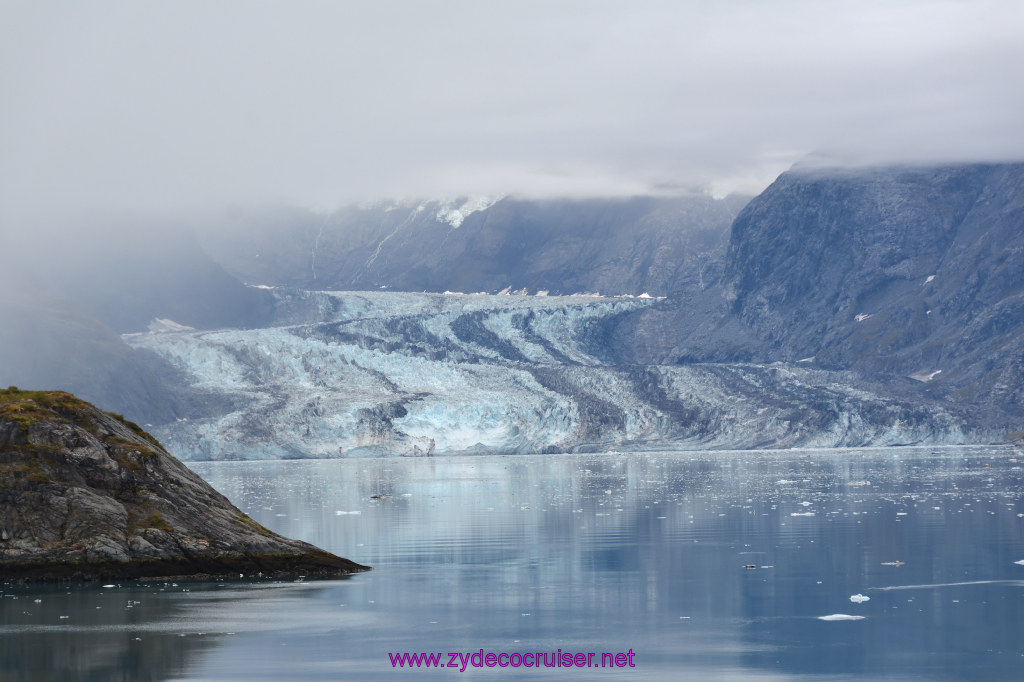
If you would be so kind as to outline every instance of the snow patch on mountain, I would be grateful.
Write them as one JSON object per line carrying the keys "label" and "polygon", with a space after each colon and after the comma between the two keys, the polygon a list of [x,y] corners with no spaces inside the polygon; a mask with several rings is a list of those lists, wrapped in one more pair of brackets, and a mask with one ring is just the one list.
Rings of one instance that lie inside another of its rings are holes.
{"label": "snow patch on mountain", "polygon": [[454,228],[459,228],[465,219],[473,213],[483,211],[491,207],[507,195],[501,194],[485,195],[471,197],[463,200],[443,201],[435,215],[438,221],[447,223]]}

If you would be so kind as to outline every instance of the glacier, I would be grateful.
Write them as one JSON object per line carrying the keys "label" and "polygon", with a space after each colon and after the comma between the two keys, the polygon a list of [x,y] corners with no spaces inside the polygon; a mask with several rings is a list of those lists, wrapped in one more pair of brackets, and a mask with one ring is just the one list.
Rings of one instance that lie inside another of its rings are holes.
{"label": "glacier", "polygon": [[276,320],[267,328],[202,331],[166,329],[122,336],[142,356],[171,368],[183,392],[197,397],[192,414],[149,428],[169,450],[182,459],[260,459],[365,456],[588,452],[633,449],[723,449],[850,446],[967,442],[971,436],[956,416],[941,405],[901,399],[848,373],[782,364],[619,365],[599,356],[601,322],[658,301],[648,298],[370,292],[317,292],[275,289]]}

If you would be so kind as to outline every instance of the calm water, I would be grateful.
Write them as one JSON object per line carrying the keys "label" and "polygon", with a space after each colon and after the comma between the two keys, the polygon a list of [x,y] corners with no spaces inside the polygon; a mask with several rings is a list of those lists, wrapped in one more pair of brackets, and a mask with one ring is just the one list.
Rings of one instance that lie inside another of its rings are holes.
{"label": "calm water", "polygon": [[[262,524],[376,568],[344,581],[292,583],[159,583],[54,588],[0,585],[0,680],[332,680],[394,677],[387,652],[635,652],[635,667],[614,670],[477,668],[407,672],[434,678],[765,680],[792,679],[885,679],[1024,680],[1024,457],[1009,449],[894,449],[723,453],[679,453],[216,463],[196,463],[192,467]],[[838,614],[858,619],[820,620]]]}

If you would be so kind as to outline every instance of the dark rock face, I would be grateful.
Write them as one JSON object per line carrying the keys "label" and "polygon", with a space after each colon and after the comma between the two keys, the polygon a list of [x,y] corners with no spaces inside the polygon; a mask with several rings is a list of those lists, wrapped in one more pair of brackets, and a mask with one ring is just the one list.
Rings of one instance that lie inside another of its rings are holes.
{"label": "dark rock face", "polygon": [[598,291],[605,294],[660,295],[699,286],[719,275],[729,225],[748,197],[730,197],[720,200],[705,195],[677,198],[641,198],[613,200],[524,201],[508,198],[453,216],[462,202],[446,205],[439,202],[342,210],[325,217],[297,211],[241,216],[235,226],[211,230],[204,238],[206,249],[230,272],[247,282],[319,290],[370,290],[494,292],[507,288],[563,294]]}
{"label": "dark rock face", "polygon": [[726,271],[735,312],[774,350],[787,360],[813,356],[820,365],[910,376],[928,380],[931,389],[961,400],[1021,407],[1024,394],[1024,164],[967,166],[932,169],[885,169],[849,175],[785,174],[739,216],[733,227]]}
{"label": "dark rock face", "polygon": [[140,428],[63,392],[30,392],[7,389],[0,392],[0,580],[83,580],[177,576],[183,577],[287,576],[319,576],[342,575],[368,569],[302,542],[286,539],[261,527],[164,450]]}
{"label": "dark rock face", "polygon": [[1024,405],[1024,163],[926,168],[890,168],[849,171],[790,171],[748,204],[733,223],[723,279],[699,295],[683,297],[626,319],[615,329],[615,352],[632,360],[662,362],[739,361],[765,362],[806,360],[813,366],[920,380],[922,395],[993,408],[1017,419]]}

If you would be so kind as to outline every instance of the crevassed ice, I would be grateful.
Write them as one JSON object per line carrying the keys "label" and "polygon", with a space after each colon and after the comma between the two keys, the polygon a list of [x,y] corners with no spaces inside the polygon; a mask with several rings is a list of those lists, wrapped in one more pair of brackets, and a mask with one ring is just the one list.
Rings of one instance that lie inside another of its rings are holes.
{"label": "crevassed ice", "polygon": [[[604,319],[656,303],[647,299],[583,299],[579,297],[413,294],[389,292],[275,292],[279,326],[260,329],[124,335],[127,344],[151,351],[178,370],[199,409],[184,419],[153,427],[154,434],[175,454],[186,459],[316,457],[474,453],[519,453],[620,448],[685,449],[852,445],[962,439],[954,420],[938,409],[918,423],[887,399],[835,381],[828,372],[796,366],[722,365],[639,366],[618,364],[593,354]],[[806,422],[825,424],[808,431]]]}

